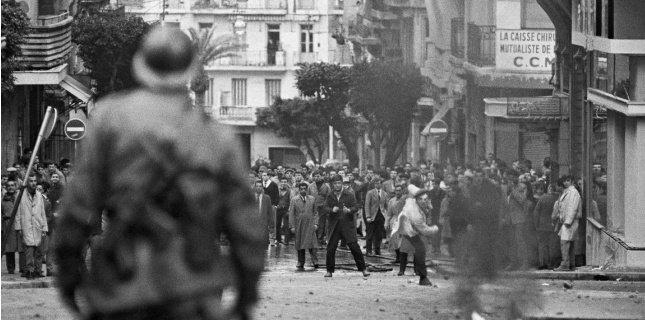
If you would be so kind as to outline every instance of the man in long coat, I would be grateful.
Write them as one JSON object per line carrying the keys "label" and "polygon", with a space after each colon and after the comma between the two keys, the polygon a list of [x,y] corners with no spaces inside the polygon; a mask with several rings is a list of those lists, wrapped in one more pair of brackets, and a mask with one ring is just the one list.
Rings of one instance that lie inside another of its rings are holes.
{"label": "man in long coat", "polygon": [[27,187],[26,192],[24,192],[17,211],[15,223],[15,229],[25,248],[26,264],[26,275],[27,279],[33,279],[37,277],[42,265],[42,256],[41,243],[48,229],[44,203],[44,199],[41,193],[36,190],[37,179],[35,174],[28,177]]}
{"label": "man in long coat", "polygon": [[344,190],[342,184],[342,177],[337,175],[332,178],[333,192],[327,196],[324,205],[323,210],[328,216],[328,236],[329,242],[327,247],[326,262],[327,272],[324,277],[331,277],[335,269],[335,254],[338,246],[338,242],[342,239],[346,241],[357,266],[358,270],[362,272],[364,276],[370,276],[367,272],[363,255],[357,241],[358,241],[354,216],[359,208],[354,195]]}
{"label": "man in long coat", "polygon": [[329,193],[331,193],[331,189],[329,185],[324,181],[323,176],[321,171],[315,171],[312,175],[315,181],[308,185],[308,190],[307,194],[315,197],[315,210],[318,215],[319,219],[319,228],[317,232],[318,241],[321,245],[326,243],[326,235],[328,230],[327,221],[327,213],[322,209],[326,198]]}
{"label": "man in long coat", "polygon": [[2,199],[1,207],[2,215],[2,233],[9,232],[7,243],[3,244],[5,247],[5,252],[7,269],[9,274],[15,274],[15,253],[19,252],[19,271],[24,274],[26,266],[26,260],[24,250],[21,239],[19,239],[15,230],[14,227],[9,225],[12,213],[15,203],[17,184],[18,183],[13,177],[6,182],[6,188],[7,190]]}
{"label": "man in long coat", "polygon": [[305,250],[309,251],[314,269],[319,267],[317,256],[317,245],[316,231],[318,228],[318,216],[314,209],[315,203],[315,198],[307,194],[308,185],[302,181],[299,186],[299,195],[292,198],[289,207],[289,218],[290,230],[295,236],[295,246],[298,256],[297,270],[304,270],[305,256]]}
{"label": "man in long coat", "polygon": [[575,269],[575,265],[574,242],[576,238],[580,219],[582,215],[582,207],[581,198],[579,193],[573,184],[573,179],[571,175],[561,177],[561,181],[565,188],[556,205],[555,209],[557,212],[559,220],[562,225],[559,231],[562,259],[561,265],[553,271],[570,271]]}

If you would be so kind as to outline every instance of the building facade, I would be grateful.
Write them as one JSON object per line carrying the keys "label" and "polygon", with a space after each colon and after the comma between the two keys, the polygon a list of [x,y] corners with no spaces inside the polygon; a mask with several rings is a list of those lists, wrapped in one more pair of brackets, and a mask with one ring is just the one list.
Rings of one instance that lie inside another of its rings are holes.
{"label": "building facade", "polygon": [[600,215],[595,215],[589,210],[584,210],[583,215],[587,221],[581,231],[582,253],[586,255],[586,264],[606,267],[639,268],[645,267],[645,215],[642,210],[645,206],[645,200],[641,195],[645,182],[644,165],[645,143],[645,25],[642,18],[645,14],[645,3],[641,1],[623,0],[537,0],[541,7],[546,11],[556,27],[557,67],[559,75],[555,90],[569,95],[571,115],[572,174],[582,179],[584,208],[599,206]]}
{"label": "building facade", "polygon": [[90,82],[75,75],[73,66],[75,61],[72,54],[71,29],[73,21],[73,10],[77,9],[72,1],[25,0],[19,2],[30,21],[31,29],[21,47],[22,51],[21,56],[16,59],[24,64],[24,70],[14,71],[15,87],[13,92],[2,98],[2,167],[6,168],[19,160],[25,151],[34,147],[41,124],[48,106],[55,107],[59,113],[58,124],[50,137],[41,148],[38,159],[58,162],[60,158],[73,159],[76,145],[74,141],[67,139],[64,134],[64,123],[71,118],[86,118],[84,111],[76,112],[85,108],[90,101],[92,93],[88,87]]}
{"label": "building facade", "polygon": [[275,96],[287,99],[301,96],[295,85],[295,73],[298,63],[313,62],[325,62],[345,64],[351,64],[349,46],[340,44],[331,35],[340,31],[343,12],[343,2],[323,0],[211,0],[185,1],[167,0],[164,4],[161,0],[157,2],[126,2],[126,13],[142,16],[146,21],[163,20],[164,24],[187,30],[191,28],[198,30],[215,28],[215,35],[235,34],[247,47],[234,56],[216,60],[206,67],[209,78],[209,83],[205,98],[206,110],[221,122],[233,126],[241,140],[249,165],[259,157],[270,159],[273,165],[297,166],[307,161],[306,154],[288,140],[276,136],[269,130],[256,127],[256,110],[270,106]]}

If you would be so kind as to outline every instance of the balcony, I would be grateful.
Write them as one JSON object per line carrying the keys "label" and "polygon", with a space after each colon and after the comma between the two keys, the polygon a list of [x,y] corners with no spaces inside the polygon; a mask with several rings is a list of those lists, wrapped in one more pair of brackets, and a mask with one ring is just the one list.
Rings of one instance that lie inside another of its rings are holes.
{"label": "balcony", "polygon": [[56,15],[38,16],[36,20],[36,24],[31,26],[31,32],[25,36],[24,42],[21,46],[22,52],[21,56],[17,57],[17,60],[25,64],[28,69],[47,69],[58,66],[65,63],[71,50],[71,27],[73,18],[66,12]]}
{"label": "balcony", "polygon": [[424,0],[383,0],[384,4],[391,7],[397,7],[401,8],[405,7],[414,8],[425,8],[425,4]]}
{"label": "balcony", "polygon": [[272,9],[285,10],[286,12],[287,6],[287,0],[249,0],[245,1],[225,0],[196,0],[192,7],[196,9],[267,9]]}
{"label": "balcony", "polygon": [[286,66],[285,51],[264,51],[245,51],[236,53],[236,56],[226,57],[214,61],[208,65],[212,67],[219,66],[237,66],[260,67],[269,67],[273,66],[278,67],[282,67]]}
{"label": "balcony", "polygon": [[495,66],[495,50],[496,28],[494,25],[490,26],[481,26],[470,23],[468,25],[468,50],[467,54],[469,62],[477,66],[482,67]]}
{"label": "balcony", "polygon": [[257,118],[256,115],[257,109],[260,107],[248,106],[212,106],[205,108],[205,112],[215,119],[224,124],[235,125],[254,126]]}
{"label": "balcony", "polygon": [[453,18],[451,21],[451,52],[454,57],[460,58],[464,58],[465,45],[464,18]]}

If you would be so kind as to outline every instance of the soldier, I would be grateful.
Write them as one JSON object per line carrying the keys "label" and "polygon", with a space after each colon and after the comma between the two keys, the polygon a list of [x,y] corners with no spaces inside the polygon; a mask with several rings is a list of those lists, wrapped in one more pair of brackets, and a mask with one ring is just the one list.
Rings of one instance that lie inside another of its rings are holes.
{"label": "soldier", "polygon": [[[82,293],[89,319],[227,319],[231,316],[247,319],[257,296],[257,283],[263,269],[264,253],[261,225],[253,222],[257,209],[233,134],[220,125],[213,123],[198,110],[193,108],[186,89],[200,62],[189,38],[180,30],[158,26],[152,29],[143,41],[133,60],[133,73],[142,85],[140,89],[103,98],[97,105],[83,149],[82,161],[64,197],[60,227],[56,249],[60,265],[59,282],[63,300],[76,310],[75,295]],[[92,255],[91,269],[88,275],[81,274],[81,257],[84,241],[90,235],[89,216],[104,209],[110,222],[103,235],[103,240]],[[238,298],[232,309],[233,315],[226,315],[220,304],[222,289],[233,285],[237,286]],[[216,237],[221,231],[230,237],[229,255],[222,255]]]}

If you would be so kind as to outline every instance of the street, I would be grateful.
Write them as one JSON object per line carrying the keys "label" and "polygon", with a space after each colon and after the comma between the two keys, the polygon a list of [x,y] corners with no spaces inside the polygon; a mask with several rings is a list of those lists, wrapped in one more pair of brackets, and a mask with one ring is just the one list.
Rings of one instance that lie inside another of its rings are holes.
{"label": "street", "polygon": [[[395,267],[388,271],[372,271],[371,276],[364,278],[356,271],[350,253],[342,250],[337,253],[338,269],[332,278],[324,278],[324,267],[316,270],[306,264],[305,272],[295,272],[295,253],[292,246],[279,246],[270,248],[267,269],[260,282],[260,300],[255,310],[255,319],[463,319],[467,316],[460,311],[455,294],[461,280],[457,277],[443,275],[429,268],[429,277],[433,284],[432,288],[417,285],[418,277],[413,275],[411,262],[404,276],[396,276],[397,267],[390,264],[391,257],[366,257],[366,262],[383,270]],[[645,319],[645,282],[601,281],[535,280],[528,281],[501,277],[497,282],[482,285],[478,295],[482,306],[480,315],[486,319],[507,319],[512,305],[516,304],[524,319],[560,319]],[[25,280],[2,273],[2,319],[69,319],[74,318],[60,302],[55,288],[4,289],[10,284]],[[451,260],[442,256],[433,259],[440,265],[450,264]],[[226,292],[224,298],[225,304],[232,302],[234,293]],[[320,250],[317,255],[323,261],[324,251]]]}

